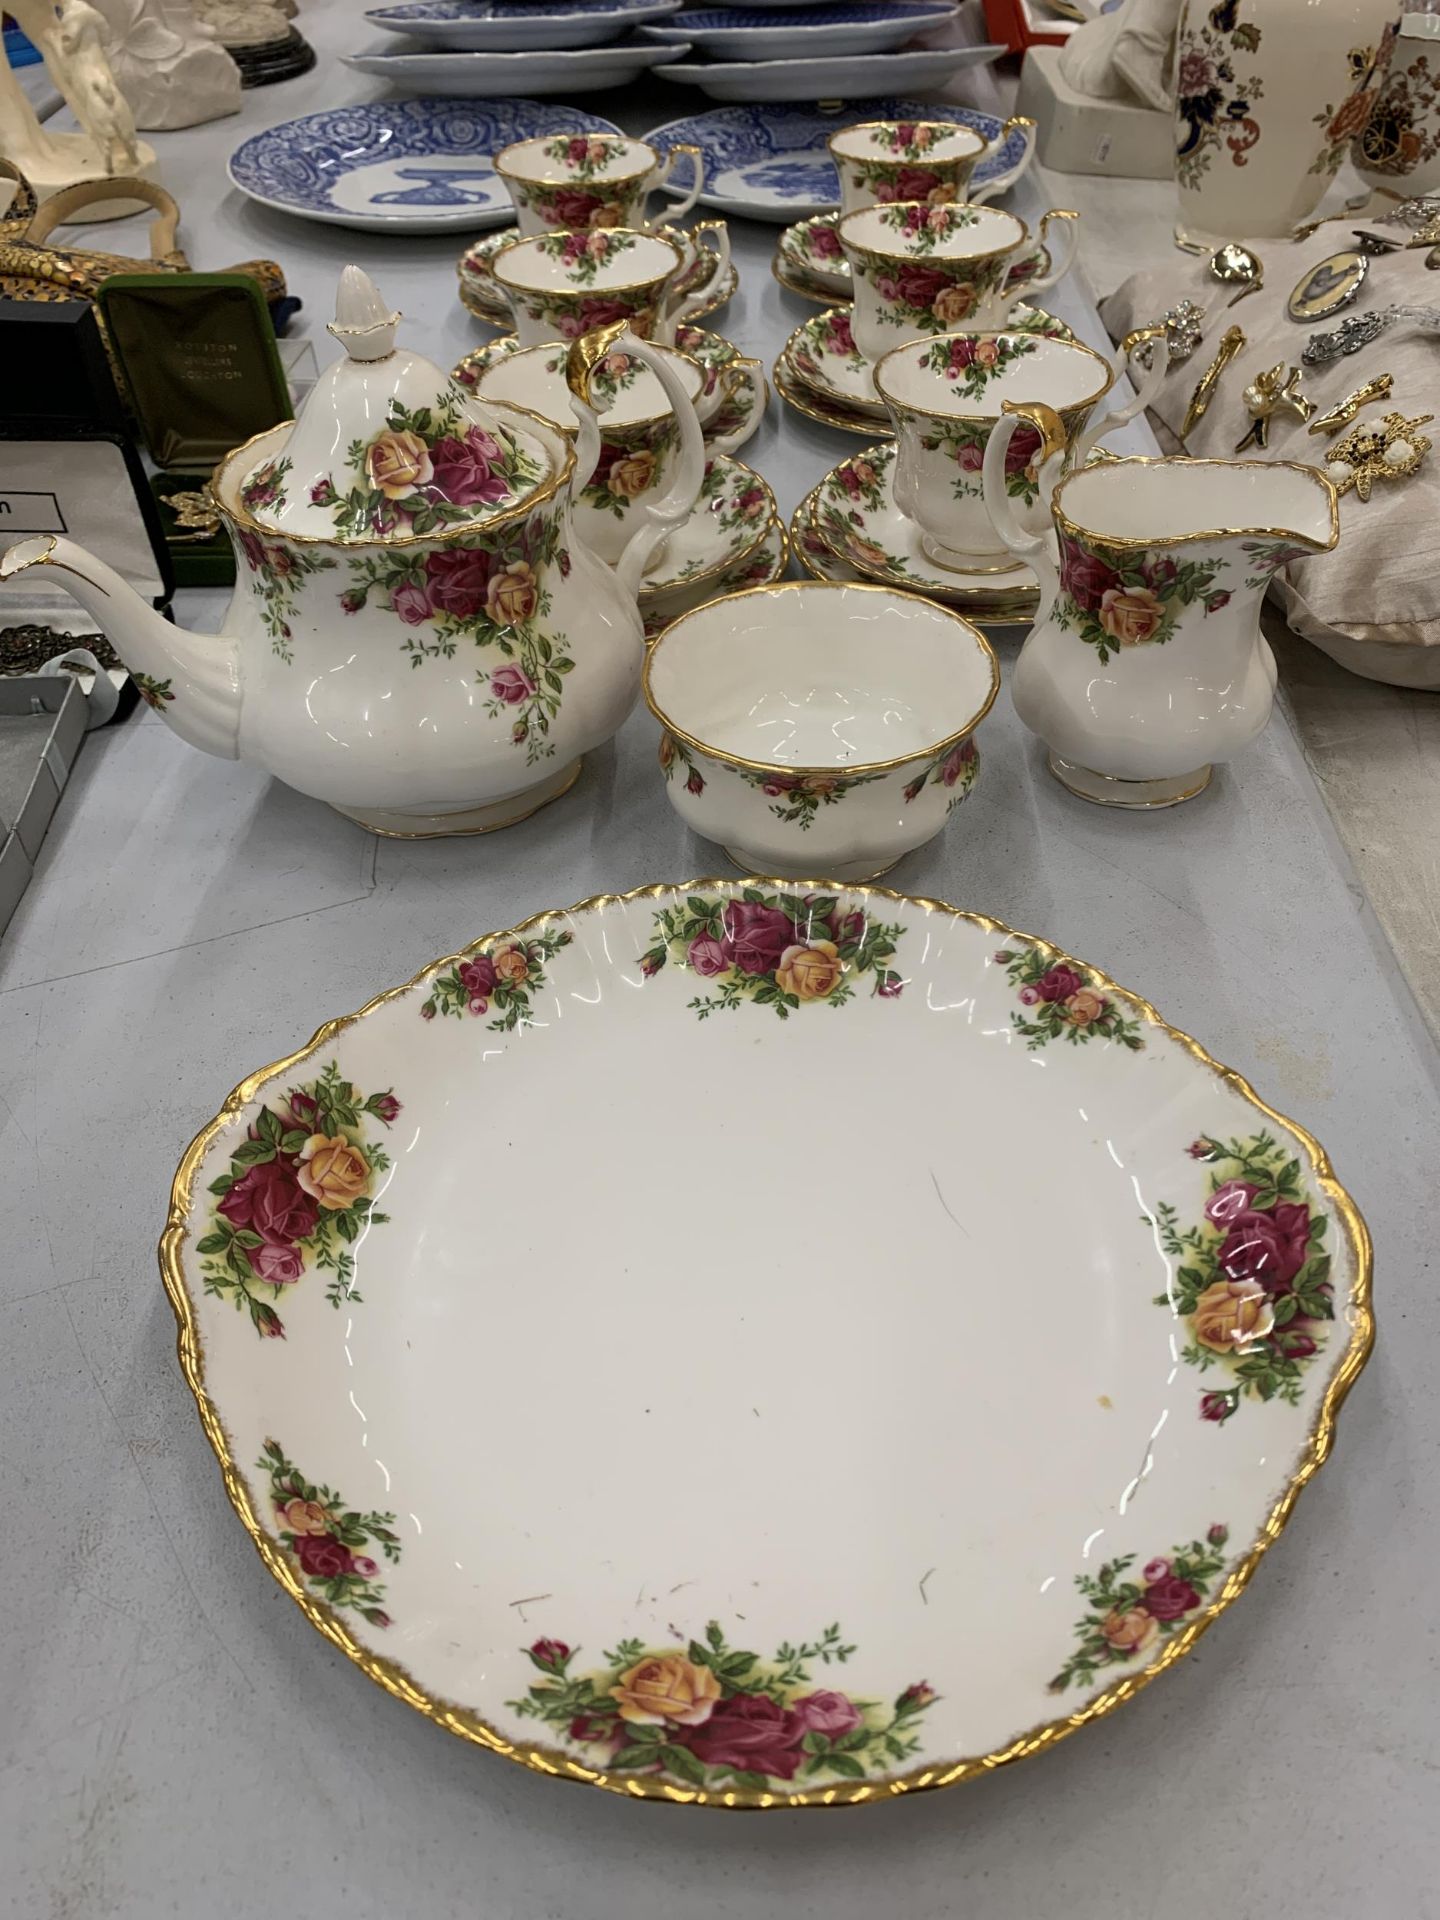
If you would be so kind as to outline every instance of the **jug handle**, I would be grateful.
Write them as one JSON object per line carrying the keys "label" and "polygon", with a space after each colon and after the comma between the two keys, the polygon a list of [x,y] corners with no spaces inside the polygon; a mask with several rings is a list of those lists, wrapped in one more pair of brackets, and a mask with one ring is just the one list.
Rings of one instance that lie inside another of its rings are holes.
{"label": "jug handle", "polygon": [[570,500],[575,503],[598,463],[601,445],[599,416],[589,399],[592,371],[611,353],[619,350],[635,357],[654,373],[676,418],[680,436],[680,452],[671,486],[662,498],[639,509],[643,519],[612,569],[623,591],[637,599],[646,564],[667,532],[690,515],[700,494],[706,468],[706,451],[698,416],[686,390],[667,361],[618,322],[580,337],[572,345],[567,356],[566,377],[571,394],[571,405],[578,422]]}
{"label": "jug handle", "polygon": [[1099,421],[1087,427],[1077,440],[1072,457],[1072,466],[1082,465],[1102,439],[1144,413],[1157,397],[1168,373],[1169,349],[1158,345],[1152,351],[1150,368],[1139,381],[1134,374],[1133,354],[1146,342],[1162,343],[1166,340],[1167,329],[1162,323],[1133,330],[1121,341],[1121,359],[1137,390],[1131,403],[1104,413]]}
{"label": "jug handle", "polygon": [[1019,131],[1024,135],[1024,150],[1018,163],[1013,167],[985,182],[966,196],[972,205],[984,204],[997,194],[1011,187],[1024,175],[1035,156],[1038,130],[1036,121],[1028,116],[1016,115],[1007,120],[996,137],[991,150],[1002,151],[1012,132]]}
{"label": "jug handle", "polygon": [[1021,526],[1007,491],[1005,463],[1011,441],[1022,422],[1033,426],[1042,437],[1039,466],[1041,496],[1047,509],[1064,462],[1067,443],[1063,422],[1055,411],[1042,403],[1024,403],[1003,401],[1003,416],[989,436],[982,472],[985,508],[992,524],[1006,548],[1030,567],[1040,584],[1042,608],[1048,607],[1059,591],[1059,575],[1047,532],[1031,533]]}

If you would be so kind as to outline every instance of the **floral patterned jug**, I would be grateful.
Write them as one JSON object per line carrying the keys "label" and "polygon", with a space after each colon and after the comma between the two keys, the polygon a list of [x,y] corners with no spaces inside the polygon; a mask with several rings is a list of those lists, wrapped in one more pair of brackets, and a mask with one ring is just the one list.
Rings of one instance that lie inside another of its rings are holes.
{"label": "floral patterned jug", "polygon": [[[221,461],[210,486],[237,553],[237,586],[220,636],[188,634],[155,614],[107,567],[66,539],[45,535],[21,541],[0,558],[0,581],[38,564],[52,567],[107,632],[153,707],[189,743],[223,757],[248,759],[376,832],[410,836],[486,831],[525,817],[574,783],[583,753],[614,735],[637,698],[644,646],[636,593],[646,560],[698,491],[703,450],[697,428],[668,495],[648,507],[613,571],[575,539],[570,519],[576,460],[564,433],[521,408],[479,401],[423,356],[395,347],[397,322],[364,272],[345,268],[331,328],[346,352],[320,379],[297,420],[262,434]],[[689,403],[673,369],[627,336],[625,349],[651,366],[677,413]]]}
{"label": "floral patterned jug", "polygon": [[1334,486],[1315,468],[1286,462],[1127,458],[1086,466],[1060,479],[1049,498],[1055,533],[1028,533],[1019,523],[1005,485],[1005,450],[1022,419],[1042,432],[1044,481],[1058,471],[1065,444],[1064,428],[1047,407],[1012,405],[989,439],[984,469],[987,510],[1008,549],[1034,569],[1042,591],[1035,623],[1016,664],[1011,691],[1019,718],[1049,747],[1049,769],[1071,792],[1101,804],[1131,808],[1165,807],[1190,798],[1208,786],[1215,762],[1230,758],[1263,730],[1271,710],[1276,679],[1275,660],[1259,629],[1260,604],[1273,576],[1292,560],[1335,546],[1339,511]]}

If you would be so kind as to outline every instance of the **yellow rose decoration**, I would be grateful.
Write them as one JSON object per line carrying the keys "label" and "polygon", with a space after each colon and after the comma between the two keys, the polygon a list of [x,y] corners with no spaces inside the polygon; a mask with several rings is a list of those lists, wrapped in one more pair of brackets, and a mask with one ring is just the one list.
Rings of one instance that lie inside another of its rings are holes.
{"label": "yellow rose decoration", "polygon": [[432,462],[424,441],[415,432],[387,430],[377,436],[366,451],[366,467],[373,484],[390,499],[401,498],[429,483],[433,476]]}
{"label": "yellow rose decoration", "polygon": [[1067,1016],[1072,1024],[1078,1027],[1085,1027],[1101,1017],[1106,1010],[1106,1001],[1091,989],[1081,988],[1067,998],[1064,1005]]}
{"label": "yellow rose decoration", "polygon": [[975,292],[972,287],[962,284],[952,284],[941,289],[933,301],[932,311],[936,317],[945,322],[956,325],[968,318],[975,304]]}
{"label": "yellow rose decoration", "polygon": [[322,1536],[329,1532],[331,1525],[331,1516],[326,1508],[314,1501],[293,1498],[277,1508],[277,1516],[282,1526],[297,1535]]}
{"label": "yellow rose decoration", "polygon": [[620,459],[610,469],[607,482],[610,491],[626,499],[635,500],[650,487],[654,479],[656,466],[656,455],[648,450],[641,450]]}
{"label": "yellow rose decoration", "polygon": [[1274,1325],[1274,1312],[1263,1286],[1255,1279],[1227,1280],[1216,1281],[1201,1293],[1196,1302],[1193,1321],[1196,1340],[1215,1351],[1225,1353],[1242,1352],[1271,1333]]}
{"label": "yellow rose decoration", "polygon": [[496,954],[492,962],[497,978],[513,985],[522,983],[528,978],[529,964],[523,951],[516,947],[507,947]]}
{"label": "yellow rose decoration", "polygon": [[1114,1609],[1100,1622],[1100,1633],[1107,1643],[1116,1653],[1127,1657],[1143,1650],[1153,1641],[1158,1632],[1157,1620],[1140,1606],[1126,1610]]}
{"label": "yellow rose decoration", "polygon": [[667,1721],[688,1726],[704,1724],[720,1697],[720,1683],[711,1669],[696,1665],[681,1653],[647,1657],[623,1674],[609,1693],[619,1704],[619,1718],[632,1723],[657,1724]]}
{"label": "yellow rose decoration", "polygon": [[783,952],[776,973],[776,980],[781,989],[803,1001],[827,998],[842,979],[843,969],[837,946],[833,942],[823,940],[807,944],[792,945]]}
{"label": "yellow rose decoration", "polygon": [[301,1151],[295,1174],[302,1189],[313,1196],[324,1209],[338,1211],[347,1209],[368,1190],[371,1168],[364,1154],[344,1137],[317,1134],[310,1137]]}
{"label": "yellow rose decoration", "polygon": [[491,577],[486,589],[486,613],[496,626],[505,627],[522,625],[532,617],[538,604],[539,586],[531,565],[523,561],[513,561],[504,569]]}

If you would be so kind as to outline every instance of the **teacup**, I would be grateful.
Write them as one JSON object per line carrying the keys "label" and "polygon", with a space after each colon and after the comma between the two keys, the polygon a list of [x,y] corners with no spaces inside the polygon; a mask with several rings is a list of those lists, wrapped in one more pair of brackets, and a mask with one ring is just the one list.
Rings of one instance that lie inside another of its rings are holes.
{"label": "teacup", "polygon": [[528,138],[508,145],[495,155],[493,164],[514,203],[520,236],[531,237],[552,231],[583,231],[600,228],[644,229],[648,224],[648,197],[669,181],[678,155],[689,158],[694,183],[683,199],[666,207],[666,220],[677,218],[695,205],[704,182],[703,157],[697,146],[675,146],[667,156],[645,141],[622,134],[577,134]]}
{"label": "teacup", "polygon": [[[993,526],[985,506],[982,472],[988,440],[1009,402],[1049,405],[1063,425],[1067,467],[1080,462],[1102,434],[1120,422],[1108,416],[1091,432],[1086,432],[1096,407],[1113,386],[1115,375],[1105,359],[1084,345],[1016,332],[952,335],[909,343],[889,351],[874,369],[874,382],[895,427],[897,451],[893,488],[896,505],[921,528],[921,549],[936,565],[964,572],[1003,572],[1018,565]],[[1027,422],[1012,438],[1006,461],[1005,490],[1018,507],[1044,506],[1039,469],[1041,434]]]}
{"label": "teacup", "polygon": [[1021,161],[971,192],[970,181],[976,167],[993,145],[970,127],[939,121],[881,121],[851,125],[836,132],[827,143],[839,175],[843,214],[887,203],[917,201],[932,205],[953,202],[983,203],[1014,184],[1025,172],[1035,154],[1036,122],[1019,115],[1006,122],[993,146],[999,148],[1017,129],[1025,135]]}
{"label": "teacup", "polygon": [[[636,230],[596,228],[588,232],[559,232],[517,241],[496,254],[491,271],[510,303],[522,347],[575,339],[592,330],[623,321],[640,337],[672,345],[676,326],[706,304],[706,291],[677,292],[684,265],[680,249],[668,238]],[[712,223],[719,233],[717,250],[724,268],[729,262],[728,232],[722,223]]]}
{"label": "teacup", "polygon": [[859,351],[871,361],[911,340],[964,328],[1005,329],[1016,304],[1058,281],[1074,261],[1077,214],[1052,209],[1042,217],[1036,239],[1018,216],[990,207],[897,202],[841,216],[837,228],[841,247],[851,267],[854,291],[852,332]]}
{"label": "teacup", "polygon": [[[588,404],[599,416],[600,451],[587,482],[572,497],[576,529],[584,544],[613,565],[636,529],[636,514],[664,496],[673,484],[681,443],[681,424],[655,373],[633,353],[618,347],[588,368]],[[558,343],[522,349],[491,364],[477,380],[475,391],[486,398],[525,407],[573,436],[580,429],[567,370],[574,350]],[[717,384],[707,395],[705,372],[695,360],[675,349],[651,345],[647,351],[671,368],[701,424],[725,398]],[[652,568],[660,564],[660,553],[652,556]]]}
{"label": "teacup", "polygon": [[[722,597],[673,621],[653,645],[643,676],[647,701],[663,729],[660,760],[672,806],[694,830],[719,843],[748,872],[791,878],[824,876],[836,882],[872,878],[939,833],[952,809],[969,794],[979,768],[973,735],[999,689],[999,667],[985,638],[960,615],[926,600],[880,587],[807,581],[755,588]],[[834,989],[855,953],[844,937],[812,950],[798,948],[781,963],[780,988],[803,1000]],[[724,955],[707,955],[706,970],[718,973]]]}

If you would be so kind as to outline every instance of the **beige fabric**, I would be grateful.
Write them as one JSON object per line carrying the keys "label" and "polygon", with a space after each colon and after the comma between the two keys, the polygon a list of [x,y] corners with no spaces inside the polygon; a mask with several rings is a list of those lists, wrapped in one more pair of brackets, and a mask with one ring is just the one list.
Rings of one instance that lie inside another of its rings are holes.
{"label": "beige fabric", "polygon": [[[1329,222],[1303,242],[1256,241],[1253,248],[1265,266],[1265,286],[1228,310],[1233,291],[1209,279],[1205,260],[1177,254],[1166,268],[1136,274],[1101,306],[1106,326],[1117,342],[1131,328],[1151,323],[1183,296],[1206,308],[1205,339],[1188,361],[1172,369],[1152,410],[1162,445],[1177,451],[1178,432],[1196,385],[1230,324],[1242,326],[1248,344],[1222,376],[1210,409],[1183,449],[1194,456],[1230,457],[1251,423],[1242,394],[1258,373],[1278,364],[1302,365],[1301,354],[1313,332],[1336,329],[1343,317],[1393,305],[1440,307],[1440,272],[1426,270],[1421,249],[1374,258],[1359,299],[1340,315],[1300,325],[1284,309],[1294,287],[1319,261],[1352,244],[1354,224],[1406,238],[1404,229],[1374,228],[1374,217],[1353,216]],[[1367,505],[1352,492],[1341,502],[1341,538],[1336,550],[1294,563],[1275,587],[1293,628],[1351,670],[1394,684],[1440,688],[1440,424],[1439,420],[1422,431],[1437,443],[1416,474],[1406,480],[1377,484]],[[1361,421],[1398,410],[1409,418],[1440,409],[1440,336],[1397,321],[1361,352],[1303,371],[1302,392],[1324,412],[1383,371],[1394,376],[1392,397],[1361,410]],[[1305,461],[1323,468],[1332,437],[1314,436],[1290,414],[1272,420],[1268,450],[1244,456]]]}

